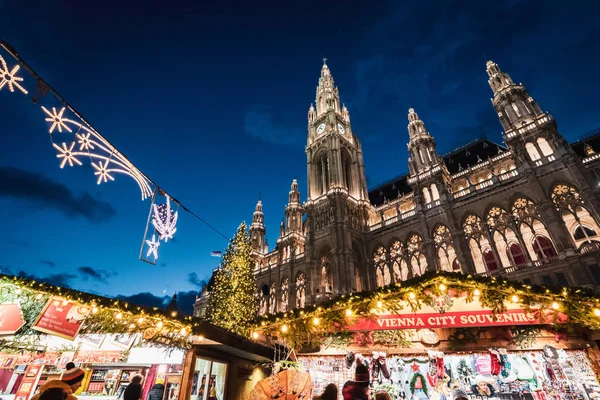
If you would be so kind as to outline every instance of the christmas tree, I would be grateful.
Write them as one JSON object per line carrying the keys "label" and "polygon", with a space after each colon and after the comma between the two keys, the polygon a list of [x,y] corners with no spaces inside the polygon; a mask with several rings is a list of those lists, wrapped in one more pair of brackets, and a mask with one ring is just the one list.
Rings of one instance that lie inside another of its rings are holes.
{"label": "christmas tree", "polygon": [[466,359],[461,358],[458,364],[457,369],[459,375],[466,377],[472,374],[473,372],[472,370],[467,363]]}
{"label": "christmas tree", "polygon": [[241,223],[222,258],[221,264],[214,274],[214,283],[211,289],[209,300],[205,315],[206,320],[216,325],[242,335],[247,335],[250,323],[257,315],[257,300],[255,296],[256,288],[253,269],[254,263],[251,256],[252,247],[245,223]]}

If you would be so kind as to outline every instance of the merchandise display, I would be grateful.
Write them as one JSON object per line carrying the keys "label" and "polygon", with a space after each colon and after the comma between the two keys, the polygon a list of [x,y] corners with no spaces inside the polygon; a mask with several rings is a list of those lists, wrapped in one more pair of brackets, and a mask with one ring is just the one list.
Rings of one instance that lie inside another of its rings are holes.
{"label": "merchandise display", "polygon": [[[508,351],[502,348],[470,353],[444,353],[430,350],[427,355],[401,356],[375,352],[364,357],[369,366],[373,391],[383,388],[392,395],[392,399],[420,399],[453,400],[452,393],[459,389],[467,394],[469,399],[482,399],[583,400],[600,399],[600,385],[594,371],[586,350],[563,350],[547,345],[542,350]],[[359,354],[350,356],[300,356],[299,361],[311,372],[315,393],[321,393],[327,384],[332,383],[342,387],[346,381],[353,379],[355,360],[361,358]]]}

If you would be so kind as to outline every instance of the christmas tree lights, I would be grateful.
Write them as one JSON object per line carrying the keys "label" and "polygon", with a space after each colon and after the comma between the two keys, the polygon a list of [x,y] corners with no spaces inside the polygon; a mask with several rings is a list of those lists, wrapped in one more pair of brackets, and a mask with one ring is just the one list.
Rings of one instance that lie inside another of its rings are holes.
{"label": "christmas tree lights", "polygon": [[250,324],[256,318],[257,310],[256,285],[254,275],[254,263],[251,255],[252,251],[250,239],[247,232],[246,225],[242,222],[224,254],[220,267],[214,272],[214,284],[211,290],[205,318],[208,322],[242,335],[250,336]]}

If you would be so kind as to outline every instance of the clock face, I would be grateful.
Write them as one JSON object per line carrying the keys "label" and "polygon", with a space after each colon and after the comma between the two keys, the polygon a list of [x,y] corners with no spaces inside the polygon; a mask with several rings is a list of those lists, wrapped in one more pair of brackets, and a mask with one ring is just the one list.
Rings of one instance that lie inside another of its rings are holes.
{"label": "clock face", "polygon": [[343,125],[339,123],[338,123],[337,127],[339,132],[342,134],[346,133],[345,132],[345,129]]}
{"label": "clock face", "polygon": [[317,134],[320,134],[324,132],[325,128],[325,123],[323,123],[319,125],[316,130]]}

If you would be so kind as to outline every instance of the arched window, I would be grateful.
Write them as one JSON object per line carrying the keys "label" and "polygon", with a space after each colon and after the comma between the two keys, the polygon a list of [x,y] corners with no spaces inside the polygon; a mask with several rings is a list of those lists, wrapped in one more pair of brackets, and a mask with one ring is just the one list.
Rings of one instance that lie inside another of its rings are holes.
{"label": "arched window", "polygon": [[[520,233],[526,246],[528,252],[532,260],[544,259],[550,257],[556,256],[556,251],[550,239],[550,235],[544,224],[541,222],[539,214],[535,205],[532,201],[523,197],[515,199],[512,209],[512,214],[515,220]],[[551,252],[549,248],[542,252],[539,251],[540,248],[535,244],[538,236],[543,237],[544,245],[548,245],[552,248]],[[549,256],[550,252],[553,255]]]}
{"label": "arched window", "polygon": [[541,157],[539,153],[539,152],[534,144],[530,142],[525,143],[525,148],[529,156],[532,161],[536,161],[540,159]]}
{"label": "arched window", "polygon": [[518,243],[513,242],[508,245],[507,254],[510,260],[512,265],[523,265],[527,263],[527,261],[523,251],[521,247]]}
{"label": "arched window", "polygon": [[[483,249],[490,247],[488,236],[484,229],[482,218],[472,214],[466,217],[462,227],[471,252],[471,256],[473,260],[475,267],[477,273],[485,273],[490,270],[486,267],[486,263],[484,256]],[[493,252],[490,256],[494,257]]]}
{"label": "arched window", "polygon": [[[564,184],[560,184],[554,187],[552,194],[552,199],[555,206],[561,214],[562,218],[576,245],[579,249],[585,242],[591,242],[590,237],[596,236],[597,232],[600,232],[600,227],[595,219],[588,210],[578,190],[572,186]],[[595,235],[590,235],[591,232]]]}
{"label": "arched window", "polygon": [[431,197],[433,202],[434,201],[439,200],[439,193],[436,184],[432,183],[430,187],[431,193]]}
{"label": "arched window", "polygon": [[458,258],[455,258],[452,263],[452,268],[453,272],[460,272],[461,270],[461,266],[459,261]]}
{"label": "arched window", "polygon": [[296,278],[296,308],[303,308],[305,305],[305,297],[306,293],[305,286],[305,277],[303,273],[298,273],[297,277]]}
{"label": "arched window", "polygon": [[258,293],[259,301],[259,313],[262,315],[267,314],[269,305],[268,299],[269,295],[269,286],[267,285],[263,285],[259,291]]}
{"label": "arched window", "polygon": [[487,271],[491,272],[495,272],[499,270],[499,267],[496,259],[491,249],[488,248],[483,251],[483,258]]}
{"label": "arched window", "polygon": [[272,285],[270,289],[269,298],[269,313],[271,313],[272,314],[276,312],[276,306],[277,302],[276,293],[276,289],[275,285]]}
{"label": "arched window", "polygon": [[390,262],[392,265],[394,280],[396,282],[407,280],[409,276],[409,270],[408,265],[406,261],[406,249],[402,242],[397,240],[392,243],[390,250]]}
{"label": "arched window", "polygon": [[438,256],[439,265],[441,270],[449,271],[453,270],[452,260],[456,258],[456,254],[453,245],[452,236],[448,228],[444,225],[438,225],[434,230],[433,238],[436,249]]}
{"label": "arched window", "polygon": [[544,156],[548,156],[552,154],[553,154],[553,150],[550,145],[545,138],[541,137],[537,138],[537,143],[540,150]]}
{"label": "arched window", "polygon": [[423,241],[421,237],[416,234],[412,234],[409,238],[407,242],[407,248],[408,258],[409,258],[413,276],[420,276],[426,271],[427,267],[427,261],[424,255]]}
{"label": "arched window", "polygon": [[579,225],[575,230],[573,234],[573,235],[576,240],[580,240],[585,239],[592,237],[597,236],[597,233],[592,229],[588,227],[581,225]]}
{"label": "arched window", "polygon": [[333,293],[333,276],[331,266],[327,257],[321,257],[321,289],[322,293]]}
{"label": "arched window", "polygon": [[[489,227],[501,262],[504,267],[508,267],[512,265],[521,265],[522,258],[514,258],[513,255],[519,254],[524,257],[524,254],[520,245],[518,245],[519,240],[515,232],[511,227],[510,216],[507,211],[499,207],[492,207],[487,214],[487,223]],[[515,253],[511,250],[510,246],[511,242],[518,246],[520,253],[516,253],[516,248],[514,249]],[[521,264],[514,264],[518,260]]]}
{"label": "arched window", "polygon": [[375,251],[373,259],[376,272],[376,281],[377,287],[380,287],[391,284],[391,277],[387,260],[387,251],[383,246],[379,246]]}
{"label": "arched window", "polygon": [[546,259],[551,258],[556,256],[557,254],[552,243],[549,239],[545,237],[540,235],[535,237],[533,243],[533,247],[538,259]]}
{"label": "arched window", "polygon": [[423,197],[426,205],[427,204],[431,202],[431,198],[429,190],[427,187],[424,187],[423,190]]}
{"label": "arched window", "polygon": [[289,282],[288,278],[284,278],[282,281],[281,286],[281,312],[287,312],[288,310],[288,300]]}
{"label": "arched window", "polygon": [[352,163],[350,155],[346,151],[342,151],[342,163],[343,171],[342,169],[344,187],[345,186],[351,194],[353,192],[353,186],[352,171],[351,167]]}
{"label": "arched window", "polygon": [[329,186],[330,180],[330,166],[328,157],[326,153],[322,153],[322,154],[317,160],[317,169],[318,173],[316,178],[317,180],[316,185],[317,189],[317,193],[322,194],[326,193]]}

